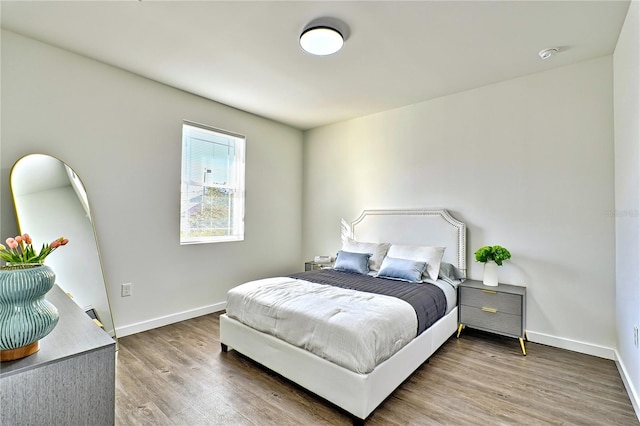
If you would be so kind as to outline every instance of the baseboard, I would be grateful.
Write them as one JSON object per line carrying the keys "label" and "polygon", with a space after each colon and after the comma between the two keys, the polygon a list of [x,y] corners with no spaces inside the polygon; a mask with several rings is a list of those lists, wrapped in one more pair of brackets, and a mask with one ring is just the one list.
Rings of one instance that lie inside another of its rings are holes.
{"label": "baseboard", "polygon": [[[141,322],[116,328],[117,337],[122,337],[160,327],[182,321],[208,314],[221,311],[226,308],[226,302],[221,302],[216,304],[210,305],[157,318]],[[527,340],[533,342],[595,356],[616,361],[619,359],[614,349],[592,344],[531,331],[527,330]]]}
{"label": "baseboard", "polygon": [[538,333],[527,330],[526,333],[529,341],[559,348],[612,360],[618,360],[614,349],[610,348],[583,342],[540,333]]}
{"label": "baseboard", "polygon": [[118,337],[122,337],[138,333],[189,319],[208,314],[224,310],[226,307],[226,302],[222,302],[215,304],[206,306],[161,317],[145,321],[116,328],[116,333]]}
{"label": "baseboard", "polygon": [[629,397],[637,417],[640,422],[640,399],[634,387],[632,382],[629,378],[627,371],[621,359],[617,350],[616,351],[616,364],[624,385]]}

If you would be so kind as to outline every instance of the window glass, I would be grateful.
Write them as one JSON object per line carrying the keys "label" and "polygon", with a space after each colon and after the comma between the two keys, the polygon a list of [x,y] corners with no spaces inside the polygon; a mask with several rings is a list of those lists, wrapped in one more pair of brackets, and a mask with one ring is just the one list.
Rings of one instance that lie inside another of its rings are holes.
{"label": "window glass", "polygon": [[244,158],[245,140],[244,136],[192,123],[184,122],[183,127],[181,201],[180,242],[184,244],[244,240]]}

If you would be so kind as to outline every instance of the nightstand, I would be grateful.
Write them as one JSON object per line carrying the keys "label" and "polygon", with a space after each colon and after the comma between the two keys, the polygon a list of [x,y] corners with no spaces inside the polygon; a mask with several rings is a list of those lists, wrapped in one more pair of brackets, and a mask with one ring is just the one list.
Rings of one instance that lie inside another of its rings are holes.
{"label": "nightstand", "polygon": [[526,336],[525,326],[526,310],[526,287],[503,284],[496,286],[484,286],[481,281],[467,280],[459,285],[459,324],[457,336],[458,338],[463,328],[468,326],[472,328],[519,339],[523,355],[526,355],[524,340]]}
{"label": "nightstand", "polygon": [[333,262],[325,263],[318,263],[314,261],[307,261],[309,262],[305,262],[305,271],[310,271],[324,269],[329,269],[333,268],[334,263]]}

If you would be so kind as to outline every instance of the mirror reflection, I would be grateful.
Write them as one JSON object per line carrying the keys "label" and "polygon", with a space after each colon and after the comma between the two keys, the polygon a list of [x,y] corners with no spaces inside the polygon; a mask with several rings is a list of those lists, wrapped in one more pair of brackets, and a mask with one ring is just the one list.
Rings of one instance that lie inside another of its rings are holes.
{"label": "mirror reflection", "polygon": [[85,188],[77,174],[63,162],[49,155],[33,154],[19,159],[12,168],[10,180],[20,234],[27,233],[31,235],[36,246],[63,236],[70,241],[63,253],[47,258],[46,263],[56,273],[56,284],[72,296],[73,300],[91,316],[99,321],[106,332],[115,338],[115,330],[108,298],[93,221]]}

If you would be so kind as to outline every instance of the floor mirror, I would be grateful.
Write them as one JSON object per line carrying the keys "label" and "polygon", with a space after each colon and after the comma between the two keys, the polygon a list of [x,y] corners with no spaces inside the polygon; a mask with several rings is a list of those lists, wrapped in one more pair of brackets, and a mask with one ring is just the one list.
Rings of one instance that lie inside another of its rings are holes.
{"label": "floor mirror", "polygon": [[27,233],[31,236],[37,249],[45,242],[49,243],[59,237],[69,238],[69,242],[65,247],[47,257],[46,264],[53,269],[56,275],[56,284],[60,287],[112,337],[116,338],[115,328],[108,297],[97,239],[88,196],[84,185],[74,170],[62,161],[49,155],[32,154],[19,159],[14,165],[11,171],[10,182],[20,234]]}

